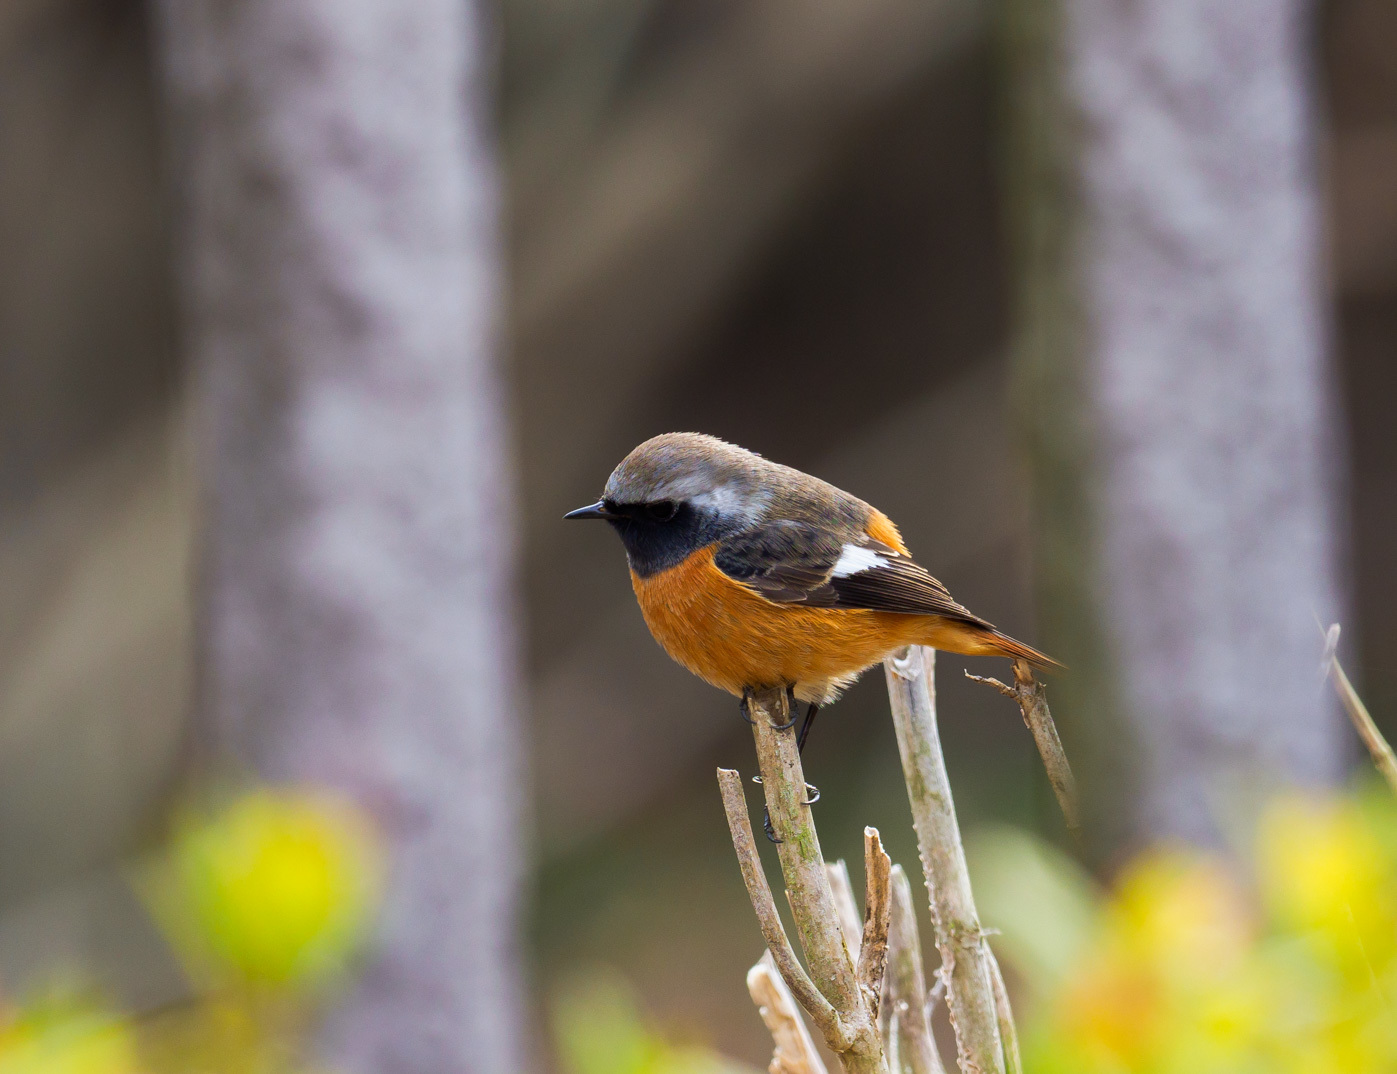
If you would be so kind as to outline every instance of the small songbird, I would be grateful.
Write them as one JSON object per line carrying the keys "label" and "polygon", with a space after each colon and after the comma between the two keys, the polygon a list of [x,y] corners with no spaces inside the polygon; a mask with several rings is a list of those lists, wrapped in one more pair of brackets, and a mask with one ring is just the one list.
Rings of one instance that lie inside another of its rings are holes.
{"label": "small songbird", "polygon": [[709,683],[744,699],[751,690],[784,686],[810,706],[799,738],[803,746],[817,707],[829,703],[864,671],[901,647],[917,644],[959,654],[1005,656],[1045,668],[1057,662],[1007,635],[954,601],[945,587],[911,558],[896,526],[881,511],[819,479],[708,435],[670,432],[637,446],[608,477],[601,500],[563,516],[570,519],[604,519],[613,525],[625,546],[633,587],[650,632],[673,659]]}

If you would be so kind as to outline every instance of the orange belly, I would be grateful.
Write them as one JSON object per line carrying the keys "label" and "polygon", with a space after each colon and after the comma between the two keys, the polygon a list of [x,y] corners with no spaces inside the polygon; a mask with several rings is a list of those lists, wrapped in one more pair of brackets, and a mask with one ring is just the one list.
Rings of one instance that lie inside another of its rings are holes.
{"label": "orange belly", "polygon": [[732,579],[715,566],[713,548],[699,550],[677,566],[644,579],[632,574],[632,583],[646,622],[654,637],[673,659],[709,683],[740,697],[744,689],[847,680],[907,643],[929,644],[941,618],[864,610],[836,610],[773,604]]}

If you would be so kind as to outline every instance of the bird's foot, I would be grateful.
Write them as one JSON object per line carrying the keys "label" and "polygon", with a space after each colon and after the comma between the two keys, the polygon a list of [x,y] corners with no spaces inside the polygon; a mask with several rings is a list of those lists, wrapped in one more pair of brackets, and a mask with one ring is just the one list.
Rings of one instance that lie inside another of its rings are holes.
{"label": "bird's foot", "polygon": [[[810,797],[801,804],[812,805],[819,801],[821,797],[821,793],[816,786],[808,782],[804,784],[806,792]],[[759,775],[752,777],[752,782],[757,785],[763,785],[763,777]]]}
{"label": "bird's foot", "polygon": [[791,719],[783,723],[777,724],[772,724],[773,729],[779,731],[784,731],[793,727],[799,719],[797,708],[797,704],[794,693],[794,685],[787,686],[788,710]]}

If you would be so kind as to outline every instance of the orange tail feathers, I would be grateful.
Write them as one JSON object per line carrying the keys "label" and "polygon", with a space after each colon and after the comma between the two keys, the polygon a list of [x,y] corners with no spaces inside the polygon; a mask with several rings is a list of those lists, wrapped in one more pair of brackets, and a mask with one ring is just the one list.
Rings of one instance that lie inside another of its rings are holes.
{"label": "orange tail feathers", "polygon": [[1001,632],[988,624],[981,625],[939,617],[932,618],[920,643],[944,651],[964,655],[986,655],[1001,656],[1011,659],[1023,659],[1036,668],[1044,670],[1063,669],[1063,665],[1035,649]]}

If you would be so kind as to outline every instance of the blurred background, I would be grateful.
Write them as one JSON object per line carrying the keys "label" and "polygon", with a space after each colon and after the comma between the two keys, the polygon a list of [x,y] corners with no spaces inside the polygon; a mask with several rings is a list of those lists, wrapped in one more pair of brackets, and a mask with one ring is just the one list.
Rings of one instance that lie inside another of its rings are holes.
{"label": "blurred background", "polygon": [[[1096,821],[1079,861],[1100,881],[1159,836],[1235,856],[1262,794],[1283,785],[1339,786],[1361,758],[1319,681],[1320,621],[1343,620],[1345,663],[1381,726],[1397,729],[1397,9],[1387,0],[1119,5],[880,1],[853,3],[506,2],[470,13],[449,4],[391,5],[277,5],[75,0],[9,0],[0,11],[0,1009],[79,978],[136,1018],[184,1004],[204,987],[130,875],[166,850],[174,817],[220,773],[336,786],[374,816],[388,855],[383,950],[320,1040],[349,1069],[557,1069],[556,1043],[578,981],[635,990],[649,1024],[761,1070],[771,1047],[742,982],[761,945],[722,820],[713,767],[754,768],[749,735],[732,701],[673,666],[646,634],[612,533],[560,523],[641,439],[676,428],[710,432],[825,478],[886,510],[921,561],[967,606],[1070,665],[1048,688]],[[1012,704],[960,674],[1003,674],[994,661],[941,658],[941,724],[963,827],[1067,843],[1030,740]],[[857,857],[863,824],[879,826],[895,862],[917,860],[880,676],[871,676],[821,719],[807,755],[827,855]],[[496,1060],[460,1059],[425,1018],[422,1052],[353,1030],[427,995],[467,1007],[488,990]],[[475,918],[413,982],[458,894]]]}

